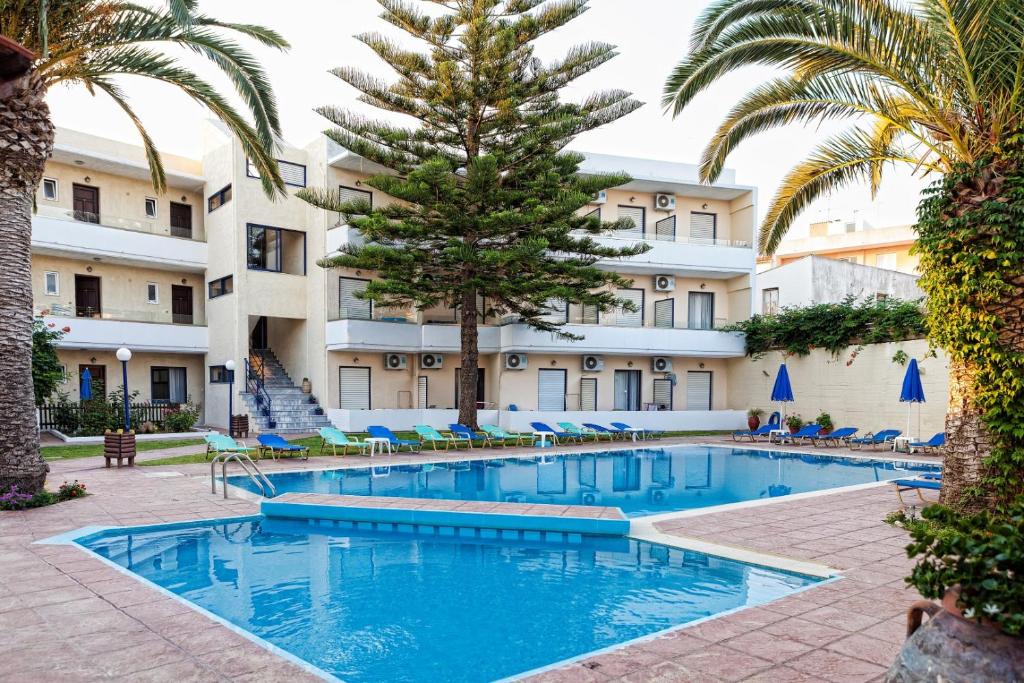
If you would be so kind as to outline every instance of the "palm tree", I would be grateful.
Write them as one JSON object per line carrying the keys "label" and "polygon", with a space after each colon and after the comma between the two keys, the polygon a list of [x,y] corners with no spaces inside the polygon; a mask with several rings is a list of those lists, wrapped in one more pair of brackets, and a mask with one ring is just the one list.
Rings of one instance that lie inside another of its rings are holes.
{"label": "palm tree", "polygon": [[[139,131],[147,157],[155,190],[166,190],[165,173],[155,146],[124,94],[118,76],[141,76],[174,85],[207,108],[228,126],[258,169],[268,196],[285,191],[272,154],[281,129],[270,83],[256,59],[229,36],[237,34],[278,50],[288,48],[286,41],[273,30],[254,25],[222,22],[197,13],[195,0],[171,0],[163,11],[117,0],[0,0],[0,245],[0,376],[3,382],[0,397],[0,491],[15,485],[22,491],[35,492],[43,486],[47,467],[39,454],[31,376],[32,306],[30,240],[34,194],[53,146],[54,129],[45,98],[49,88],[58,84],[83,86],[91,93],[103,92],[115,101]],[[221,94],[162,49],[169,46],[182,47],[209,59],[230,79],[252,117],[251,124]]]}
{"label": "palm tree", "polygon": [[[1021,321],[1021,265],[1005,255],[1021,250],[1021,222],[994,218],[992,206],[1015,208],[1021,203],[1016,136],[1024,120],[1024,8],[1013,0],[714,0],[698,19],[687,56],[667,79],[663,103],[677,117],[698,94],[732,71],[752,64],[778,68],[781,75],[752,88],[729,112],[702,153],[701,176],[711,182],[720,174],[728,154],[748,137],[781,126],[851,120],[851,127],[826,139],[785,177],[760,228],[761,253],[772,255],[797,216],[815,199],[855,182],[866,182],[875,193],[887,168],[903,164],[919,174],[934,174],[939,181],[921,204],[917,250],[921,254],[922,284],[929,296],[929,336],[950,355],[950,383],[944,500],[965,509],[994,503],[1009,466],[1016,463],[1018,475],[1009,487],[1020,490],[1019,468],[1024,461],[1024,430],[1006,427],[1005,405],[1018,405],[1012,419],[1021,420],[1022,382],[995,381],[999,374],[1024,371],[1024,334],[1005,334],[1009,317]],[[959,251],[976,256],[968,267],[954,255]]]}

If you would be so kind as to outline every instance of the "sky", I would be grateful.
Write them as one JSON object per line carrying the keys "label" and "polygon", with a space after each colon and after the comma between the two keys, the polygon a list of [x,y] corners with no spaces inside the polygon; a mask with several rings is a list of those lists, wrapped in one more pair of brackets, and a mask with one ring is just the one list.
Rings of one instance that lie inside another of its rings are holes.
{"label": "sky", "polygon": [[[628,90],[647,105],[627,117],[577,138],[571,147],[585,151],[697,163],[707,141],[730,108],[748,89],[774,75],[769,68],[751,68],[733,73],[696,99],[677,119],[667,115],[659,105],[664,81],[676,63],[685,56],[693,23],[707,0],[591,0],[589,12],[541,40],[537,56],[550,61],[575,44],[596,40],[617,45],[619,56],[582,78],[566,91],[567,99],[579,99],[591,91],[612,88]],[[355,101],[356,91],[328,72],[333,67],[354,65],[386,79],[393,78],[389,68],[352,36],[373,30],[401,39],[402,32],[378,18],[380,7],[371,0],[200,0],[201,11],[220,19],[261,24],[275,28],[292,44],[290,51],[282,53],[246,43],[264,64],[276,92],[285,138],[293,145],[304,146],[328,125],[313,109],[327,103],[373,113],[372,109]],[[759,212],[763,216],[785,173],[830,133],[854,124],[850,122],[813,128],[794,126],[761,134],[734,151],[726,165],[737,170],[737,183],[758,187]],[[878,197],[873,202],[866,187],[853,186],[814,204],[795,222],[790,238],[805,236],[810,222],[863,218],[876,227],[912,223],[920,191],[930,179],[913,178],[908,171],[892,168]],[[200,154],[200,122],[208,116],[201,107],[169,86],[128,76],[122,81],[135,109],[162,151],[193,157]],[[49,101],[56,125],[138,144],[137,132],[119,108],[102,95],[90,96],[83,89],[59,87],[50,92]],[[231,87],[215,69],[188,54],[183,58],[203,76],[228,91]]]}

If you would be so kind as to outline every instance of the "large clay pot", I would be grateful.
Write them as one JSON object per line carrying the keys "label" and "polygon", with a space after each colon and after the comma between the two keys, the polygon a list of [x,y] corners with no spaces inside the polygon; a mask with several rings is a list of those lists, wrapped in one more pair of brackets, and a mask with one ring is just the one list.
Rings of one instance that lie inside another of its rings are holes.
{"label": "large clay pot", "polygon": [[[927,601],[915,602],[908,612],[908,637],[898,657],[887,674],[887,683],[967,683],[1024,681],[1024,639],[1008,636],[991,625],[962,618],[956,605],[956,592],[949,591],[940,605]],[[920,625],[925,612],[930,617],[927,623]]]}
{"label": "large clay pot", "polygon": [[751,431],[757,430],[760,425],[760,418],[755,415],[753,416],[748,416],[748,429]]}

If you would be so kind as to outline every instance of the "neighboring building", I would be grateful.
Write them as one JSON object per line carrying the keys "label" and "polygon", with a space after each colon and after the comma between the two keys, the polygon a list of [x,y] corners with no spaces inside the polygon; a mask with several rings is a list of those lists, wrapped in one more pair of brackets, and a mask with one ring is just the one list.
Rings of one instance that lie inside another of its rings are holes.
{"label": "neighboring building", "polygon": [[[33,279],[36,310],[58,325],[72,328],[59,347],[70,378],[62,390],[77,398],[80,375],[86,368],[112,386],[121,385],[115,350],[122,345],[134,351],[128,384],[145,400],[176,403],[190,396],[205,406],[207,424],[225,425],[227,412],[226,360],[237,362],[235,410],[252,413],[260,430],[268,428],[251,392],[269,394],[278,431],[309,430],[329,422],[349,430],[376,423],[405,428],[421,421],[441,425],[454,421],[459,354],[458,311],[384,310],[354,297],[374,273],[321,269],[315,262],[360,236],[335,215],[315,209],[292,195],[301,186],[337,187],[345,195],[388,201],[361,181],[380,169],[322,136],[302,149],[284,146],[279,159],[291,196],[269,202],[236,141],[212,122],[207,128],[201,161],[166,156],[169,192],[154,195],[141,148],[62,129],[37,197],[39,210],[33,221]],[[735,427],[743,416],[728,409],[725,359],[743,356],[742,338],[714,328],[748,317],[754,300],[756,194],[752,188],[736,185],[731,170],[714,187],[701,184],[694,165],[589,154],[582,172],[627,171],[635,180],[602,194],[586,210],[610,219],[629,214],[638,226],[633,232],[600,237],[609,243],[648,240],[653,250],[637,258],[599,263],[635,280],[621,295],[635,301],[641,311],[602,314],[553,304],[553,309],[583,341],[567,343],[508,319],[487,319],[480,331],[480,399],[488,420],[521,426],[540,412],[551,420],[564,411],[613,411],[636,411],[661,407],[675,412],[644,416],[647,426]],[[307,378],[327,416],[318,416],[298,387]],[[262,376],[263,390],[246,381],[247,376]]]}
{"label": "neighboring building", "polygon": [[862,265],[913,274],[917,274],[919,258],[909,251],[917,236],[910,225],[876,228],[863,221],[831,221],[814,223],[810,226],[810,237],[783,240],[774,257],[761,257],[758,262],[758,270],[762,272],[767,269],[790,263],[809,255],[815,255]]}
{"label": "neighboring building", "polygon": [[758,274],[755,310],[763,314],[773,314],[785,307],[800,307],[823,303],[837,303],[850,296],[859,300],[870,297],[913,300],[923,297],[924,293],[918,286],[916,276],[876,267],[859,265],[850,262],[818,256],[806,256]]}

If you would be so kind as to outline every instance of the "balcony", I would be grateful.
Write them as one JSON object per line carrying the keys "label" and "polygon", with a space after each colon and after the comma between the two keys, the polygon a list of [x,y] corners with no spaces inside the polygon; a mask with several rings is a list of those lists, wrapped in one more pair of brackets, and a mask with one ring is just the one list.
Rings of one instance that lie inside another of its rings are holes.
{"label": "balcony", "polygon": [[116,349],[124,345],[135,351],[182,353],[206,353],[209,347],[208,330],[201,312],[191,314],[173,313],[164,310],[148,311],[133,311],[104,308],[102,312],[68,306],[53,306],[36,310],[36,315],[43,317],[46,323],[52,323],[56,329],[71,328],[57,345],[61,348],[74,349]]}
{"label": "balcony", "polygon": [[[326,348],[333,351],[354,350],[412,353],[457,353],[460,349],[460,329],[456,322],[419,324],[414,319],[398,316],[375,316],[371,319],[363,318],[341,318],[327,321]],[[481,353],[496,353],[500,351],[499,345],[500,333],[498,326],[480,326],[479,331],[479,349]]]}
{"label": "balcony", "polygon": [[33,217],[32,246],[33,252],[75,258],[98,258],[111,262],[188,272],[204,272],[207,264],[207,243],[196,239],[182,236],[185,231],[154,221],[130,219],[104,214],[91,214],[55,207],[41,207]]}
{"label": "balcony", "polygon": [[658,236],[649,233],[645,235],[612,233],[594,237],[595,241],[605,246],[619,248],[640,242],[650,245],[651,249],[646,253],[627,259],[598,262],[600,266],[620,272],[640,274],[674,274],[693,277],[729,278],[754,272],[756,253],[748,241],[713,239],[699,239],[680,236]]}

